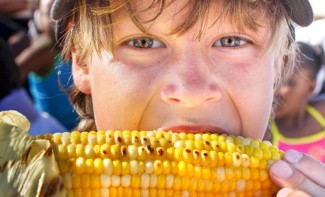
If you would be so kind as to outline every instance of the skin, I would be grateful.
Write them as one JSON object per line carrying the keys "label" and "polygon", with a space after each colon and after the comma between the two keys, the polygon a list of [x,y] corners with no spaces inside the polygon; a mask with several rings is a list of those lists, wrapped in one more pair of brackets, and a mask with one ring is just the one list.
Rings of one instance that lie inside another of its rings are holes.
{"label": "skin", "polygon": [[[194,28],[180,36],[168,36],[169,30],[182,21],[180,16],[188,10],[182,10],[181,14],[174,16],[173,11],[183,6],[178,3],[173,3],[153,24],[147,24],[150,33],[155,37],[154,48],[148,49],[135,48],[132,42],[133,37],[146,37],[132,22],[130,18],[123,15],[123,11],[116,13],[113,18],[122,19],[114,28],[116,54],[112,55],[104,51],[99,55],[94,53],[86,65],[78,65],[78,56],[73,53],[73,71],[75,83],[81,91],[92,96],[96,125],[98,129],[127,129],[150,130],[161,128],[169,130],[187,130],[194,132],[205,130],[215,132],[262,138],[271,109],[275,68],[273,53],[264,53],[267,42],[270,38],[270,32],[265,23],[261,22],[262,26],[255,32],[247,30],[242,32],[238,31],[227,22],[223,23],[219,21],[205,32],[200,40],[194,40],[197,32]],[[230,47],[216,46],[230,36],[238,36],[239,45]],[[208,17],[208,26],[213,23],[219,12],[218,8],[213,8]]]}
{"label": "skin", "polygon": [[[74,83],[84,94],[91,94],[96,125],[98,130],[116,129],[143,130],[151,130],[161,128],[166,130],[196,132],[203,130],[245,136],[262,139],[269,119],[273,98],[273,86],[276,78],[275,71],[275,55],[271,50],[265,53],[267,42],[270,38],[270,31],[266,19],[258,17],[260,25],[255,32],[247,29],[240,31],[224,19],[211,26],[220,10],[218,6],[212,6],[208,17],[206,17],[207,26],[200,40],[195,39],[199,27],[195,26],[180,36],[168,35],[170,30],[181,21],[181,17],[187,13],[188,9],[182,9],[178,15],[174,14],[183,6],[181,1],[170,5],[155,22],[146,25],[153,40],[153,48],[136,48],[131,38],[149,37],[138,30],[129,18],[125,14],[123,9],[113,15],[113,21],[119,21],[114,27],[114,45],[116,52],[113,54],[103,50],[98,54],[94,52],[85,64],[80,64],[77,50],[72,51],[72,60]],[[325,184],[315,172],[308,169],[314,169],[318,172],[325,172],[325,167],[310,157],[297,152],[288,151],[283,161],[274,163],[270,168],[270,176],[282,189],[277,196],[284,196],[297,194],[319,196],[325,193]],[[228,48],[219,43],[237,35],[239,46],[230,44]],[[150,13],[145,13],[144,17],[149,17]],[[295,189],[287,190],[286,186]]]}

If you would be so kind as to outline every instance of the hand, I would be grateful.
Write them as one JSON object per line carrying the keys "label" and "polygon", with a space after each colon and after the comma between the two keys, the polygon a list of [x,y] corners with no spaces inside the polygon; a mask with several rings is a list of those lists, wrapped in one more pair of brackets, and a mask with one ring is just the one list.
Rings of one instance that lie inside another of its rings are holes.
{"label": "hand", "polygon": [[315,197],[321,197],[325,195],[325,165],[316,159],[310,156],[294,150],[289,150],[285,152],[283,160],[278,161],[271,165],[269,170],[271,178],[276,184],[282,188],[278,193],[277,197],[293,196],[304,197],[310,196]]}

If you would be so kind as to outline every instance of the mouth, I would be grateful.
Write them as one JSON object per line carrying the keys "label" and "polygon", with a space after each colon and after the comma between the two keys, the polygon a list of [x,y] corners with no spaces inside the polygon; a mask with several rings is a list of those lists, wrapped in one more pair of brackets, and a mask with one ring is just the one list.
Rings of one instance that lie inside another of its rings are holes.
{"label": "mouth", "polygon": [[202,133],[213,133],[224,134],[228,133],[226,132],[222,129],[221,128],[209,125],[179,125],[170,127],[166,128],[162,128],[164,129],[162,130],[169,131],[176,133],[189,133],[193,134]]}

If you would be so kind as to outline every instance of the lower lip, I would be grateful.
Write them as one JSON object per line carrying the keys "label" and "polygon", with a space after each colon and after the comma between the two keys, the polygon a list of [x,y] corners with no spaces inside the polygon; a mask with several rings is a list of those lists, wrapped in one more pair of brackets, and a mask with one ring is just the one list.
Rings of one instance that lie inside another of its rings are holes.
{"label": "lower lip", "polygon": [[201,133],[220,133],[218,134],[224,133],[221,129],[211,126],[178,126],[174,127],[171,127],[163,130],[167,131],[171,131],[175,133],[194,133],[192,134]]}

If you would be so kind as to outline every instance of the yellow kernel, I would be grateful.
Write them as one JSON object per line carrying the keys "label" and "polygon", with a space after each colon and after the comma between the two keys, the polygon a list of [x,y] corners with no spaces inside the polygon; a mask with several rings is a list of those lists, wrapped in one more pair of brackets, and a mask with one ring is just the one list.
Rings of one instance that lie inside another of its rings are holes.
{"label": "yellow kernel", "polygon": [[62,140],[61,142],[62,137],[62,133],[54,133],[53,136],[53,141],[57,144],[62,144]]}
{"label": "yellow kernel", "polygon": [[260,160],[263,159],[263,154],[262,150],[258,148],[254,148],[254,153],[252,154]]}
{"label": "yellow kernel", "polygon": [[186,167],[186,163],[184,161],[180,161],[178,164],[178,175],[181,176],[185,176],[187,174]]}
{"label": "yellow kernel", "polygon": [[245,167],[243,167],[242,170],[242,175],[243,179],[248,180],[251,178],[251,172],[249,168]]}
{"label": "yellow kernel", "polygon": [[130,174],[130,163],[127,161],[122,161],[121,170],[121,175],[126,175]]}
{"label": "yellow kernel", "polygon": [[84,158],[80,157],[81,158],[77,158],[76,163],[76,172],[80,174],[86,171],[86,162]]}
{"label": "yellow kernel", "polygon": [[71,134],[70,138],[71,136],[71,143],[76,144],[80,143],[80,132],[76,131],[72,131]]}
{"label": "yellow kernel", "polygon": [[104,145],[101,145],[100,150],[100,154],[102,158],[109,157],[110,149],[110,145],[106,144],[102,144]]}
{"label": "yellow kernel", "polygon": [[202,169],[202,179],[210,179],[211,172],[210,171],[210,167],[207,167],[203,166]]}
{"label": "yellow kernel", "polygon": [[76,157],[83,157],[85,156],[84,152],[85,153],[84,149],[84,145],[82,144],[77,144],[76,147]]}
{"label": "yellow kernel", "polygon": [[174,181],[173,188],[171,189],[176,190],[180,190],[181,188],[181,180],[180,176],[174,176]]}
{"label": "yellow kernel", "polygon": [[94,163],[93,159],[86,159],[86,167],[85,172],[90,173],[92,173],[94,170]]}
{"label": "yellow kernel", "polygon": [[135,174],[137,175],[132,175],[131,178],[131,186],[134,188],[139,188],[141,184],[141,178],[139,174]]}
{"label": "yellow kernel", "polygon": [[166,180],[165,175],[160,175],[162,174],[158,175],[157,184],[157,188],[160,189],[164,189],[166,185]]}
{"label": "yellow kernel", "polygon": [[114,144],[110,146],[110,158],[112,159],[116,159],[120,158],[121,154],[120,156],[120,145],[116,144]]}
{"label": "yellow kernel", "polygon": [[81,179],[79,174],[74,173],[74,174],[71,175],[71,178],[72,188],[77,188],[75,189],[80,188],[81,188]]}
{"label": "yellow kernel", "polygon": [[81,144],[85,145],[88,144],[88,132],[81,132],[80,136],[80,140]]}
{"label": "yellow kernel", "polygon": [[103,161],[102,159],[98,158],[97,157],[94,161],[94,172],[97,174],[102,174],[104,170]]}
{"label": "yellow kernel", "polygon": [[91,145],[86,145],[85,148],[85,156],[88,158],[95,158],[95,156],[94,147]]}
{"label": "yellow kernel", "polygon": [[98,131],[97,133],[97,137],[98,145],[102,145],[106,143],[106,139],[105,132],[103,131]]}
{"label": "yellow kernel", "polygon": [[112,164],[114,165],[112,165],[113,169],[113,175],[121,175],[121,165],[122,165],[120,160],[113,160]]}
{"label": "yellow kernel", "polygon": [[154,167],[154,173],[157,175],[163,174],[163,164],[161,160],[155,160],[153,165]]}
{"label": "yellow kernel", "polygon": [[58,156],[60,159],[64,159],[69,158],[68,155],[68,153],[67,146],[63,144],[59,144],[58,147]]}
{"label": "yellow kernel", "polygon": [[164,162],[163,160],[163,173],[166,174],[170,174],[171,172],[171,164],[169,160],[165,160]]}
{"label": "yellow kernel", "polygon": [[90,188],[90,183],[91,179],[89,174],[82,174],[81,176],[80,174],[81,180],[81,187],[85,189],[88,188]]}
{"label": "yellow kernel", "polygon": [[210,152],[206,150],[202,150],[201,153],[201,164],[205,166],[210,164],[211,160],[209,153]]}

